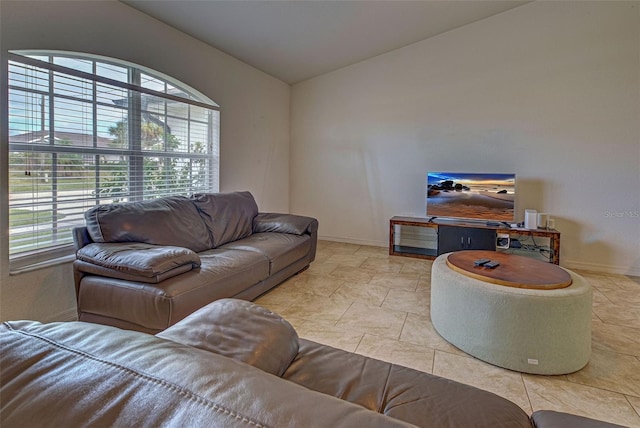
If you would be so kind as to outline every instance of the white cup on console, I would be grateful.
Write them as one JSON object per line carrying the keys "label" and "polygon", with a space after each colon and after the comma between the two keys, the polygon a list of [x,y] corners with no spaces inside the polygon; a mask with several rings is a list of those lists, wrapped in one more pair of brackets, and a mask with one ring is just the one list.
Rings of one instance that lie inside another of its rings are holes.
{"label": "white cup on console", "polygon": [[548,227],[548,223],[549,215],[546,213],[538,213],[537,216],[537,227],[540,228],[545,229]]}

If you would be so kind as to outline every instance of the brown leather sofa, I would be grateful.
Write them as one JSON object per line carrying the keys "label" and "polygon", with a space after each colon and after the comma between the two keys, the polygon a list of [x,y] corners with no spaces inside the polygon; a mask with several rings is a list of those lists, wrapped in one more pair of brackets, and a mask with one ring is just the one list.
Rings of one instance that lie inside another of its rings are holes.
{"label": "brown leather sofa", "polygon": [[251,300],[307,267],[315,259],[318,223],[316,219],[289,214],[259,213],[255,200],[249,191],[221,194],[200,194],[189,197],[175,196],[137,202],[99,205],[85,212],[86,227],[75,228],[76,260],[73,264],[79,320],[103,324],[150,333],[158,333],[201,307],[217,299],[230,297]]}
{"label": "brown leather sofa", "polygon": [[515,404],[494,394],[449,380],[300,339],[291,325],[278,316],[255,304],[237,299],[223,299],[206,306],[155,336],[92,323],[77,322],[42,324],[31,321],[6,322],[0,325],[0,345],[2,368],[0,372],[0,424],[3,428],[57,426],[138,427],[174,426],[205,427],[460,427],[495,428],[502,427],[573,428],[616,427],[610,424],[563,413],[538,410],[531,418]]}

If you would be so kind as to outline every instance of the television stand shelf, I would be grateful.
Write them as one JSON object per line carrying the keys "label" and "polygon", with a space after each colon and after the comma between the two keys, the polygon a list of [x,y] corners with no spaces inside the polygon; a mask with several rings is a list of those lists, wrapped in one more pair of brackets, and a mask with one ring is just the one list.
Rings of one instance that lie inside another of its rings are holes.
{"label": "television stand shelf", "polygon": [[[522,255],[544,257],[544,260],[558,265],[560,257],[560,232],[554,229],[537,229],[509,228],[504,225],[489,224],[473,221],[394,216],[390,219],[389,254],[393,255],[427,259],[435,259],[438,255],[452,251],[476,249],[515,252]],[[426,228],[434,231],[436,237],[430,246],[416,244],[408,245],[402,242],[402,227]],[[498,235],[508,235],[512,244],[517,242],[522,245],[518,247],[513,246],[505,249],[496,248],[496,242]],[[534,241],[538,236],[549,240],[548,246],[542,246]],[[531,240],[532,244],[521,244],[521,241]]]}

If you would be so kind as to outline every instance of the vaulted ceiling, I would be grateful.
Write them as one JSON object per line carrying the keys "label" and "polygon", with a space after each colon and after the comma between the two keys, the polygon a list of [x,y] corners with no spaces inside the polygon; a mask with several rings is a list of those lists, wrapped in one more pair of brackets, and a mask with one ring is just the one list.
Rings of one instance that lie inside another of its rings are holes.
{"label": "vaulted ceiling", "polygon": [[471,0],[467,1],[445,0],[438,1],[370,0],[349,1],[335,0],[293,0],[287,1],[265,0],[254,1],[250,0],[120,0],[141,11],[285,82],[293,84],[332,71],[517,7],[529,1],[493,0]]}

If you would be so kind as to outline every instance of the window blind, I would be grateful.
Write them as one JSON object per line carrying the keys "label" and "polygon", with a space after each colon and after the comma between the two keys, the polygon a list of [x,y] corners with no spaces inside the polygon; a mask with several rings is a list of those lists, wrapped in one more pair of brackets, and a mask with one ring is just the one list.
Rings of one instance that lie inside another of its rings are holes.
{"label": "window blind", "polygon": [[9,101],[9,252],[12,270],[72,252],[72,228],[84,224],[84,211],[98,204],[132,201],[197,192],[217,192],[219,188],[219,109],[214,103],[171,79],[130,64],[77,54],[13,52],[9,54],[8,73]]}

